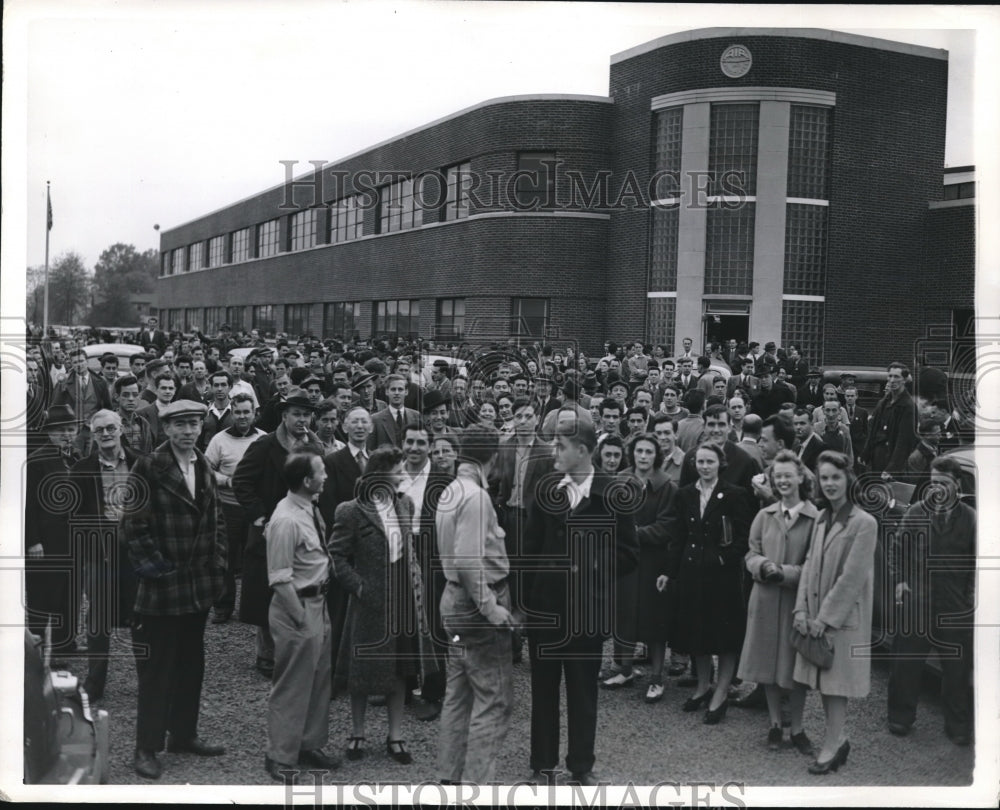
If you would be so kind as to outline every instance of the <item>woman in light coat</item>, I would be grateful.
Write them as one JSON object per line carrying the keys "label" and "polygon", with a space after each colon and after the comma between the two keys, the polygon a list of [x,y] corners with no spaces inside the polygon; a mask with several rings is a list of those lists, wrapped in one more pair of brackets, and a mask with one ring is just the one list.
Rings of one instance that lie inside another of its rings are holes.
{"label": "woman in light coat", "polygon": [[746,566],[754,581],[748,605],[747,628],[738,674],[741,679],[763,685],[771,724],[767,740],[769,749],[778,750],[782,744],[781,705],[782,691],[789,694],[791,743],[804,755],[815,753],[802,725],[805,696],[805,686],[793,682],[795,650],[790,641],[798,584],[819,510],[809,501],[813,484],[801,460],[792,451],[782,450],[775,456],[770,472],[770,487],[781,500],[758,511],[750,530]]}
{"label": "woman in light coat", "polygon": [[796,657],[793,679],[821,692],[826,720],[826,732],[823,746],[808,771],[815,774],[825,774],[845,763],[850,749],[845,730],[847,699],[867,696],[870,688],[870,656],[874,555],[877,538],[877,520],[850,501],[850,496],[855,480],[852,462],[839,452],[825,451],[818,457],[817,468],[822,507],[801,575],[796,601],[793,626],[799,634],[820,637],[826,632],[833,642],[835,659],[829,669],[821,670],[798,653]]}

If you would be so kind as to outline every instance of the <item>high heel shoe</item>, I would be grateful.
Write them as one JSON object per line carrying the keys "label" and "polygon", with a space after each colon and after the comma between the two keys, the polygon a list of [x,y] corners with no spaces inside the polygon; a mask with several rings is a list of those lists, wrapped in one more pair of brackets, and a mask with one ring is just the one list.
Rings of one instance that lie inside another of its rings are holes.
{"label": "high heel shoe", "polygon": [[683,712],[691,712],[696,711],[703,706],[707,706],[714,691],[710,688],[703,693],[703,694],[686,699],[682,707]]}
{"label": "high heel shoe", "polygon": [[365,755],[365,750],[361,743],[365,742],[365,737],[361,736],[352,736],[348,738],[348,745],[346,746],[345,753],[347,759],[354,761],[362,759]]}
{"label": "high heel shoe", "polygon": [[717,724],[725,717],[729,702],[728,697],[715,709],[708,709],[705,713],[703,720],[703,724],[712,725]]}
{"label": "high heel shoe", "polygon": [[850,748],[849,740],[845,740],[843,744],[839,747],[836,755],[839,760],[839,764],[842,765],[846,764]]}
{"label": "high heel shoe", "polygon": [[397,762],[404,765],[412,764],[412,755],[405,749],[403,740],[394,740],[386,739],[386,749],[389,756]]}
{"label": "high heel shoe", "polygon": [[821,775],[826,774],[832,771],[837,771],[841,765],[846,763],[850,748],[849,741],[845,741],[830,759],[822,763],[818,759],[813,761],[808,767],[809,774]]}

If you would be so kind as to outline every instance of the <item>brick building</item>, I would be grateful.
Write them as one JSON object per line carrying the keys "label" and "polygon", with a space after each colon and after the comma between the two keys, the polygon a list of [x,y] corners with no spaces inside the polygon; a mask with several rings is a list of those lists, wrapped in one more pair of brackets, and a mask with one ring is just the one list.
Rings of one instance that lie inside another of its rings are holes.
{"label": "brick building", "polygon": [[431,339],[519,337],[577,342],[589,354],[605,341],[638,338],[679,348],[681,338],[797,341],[810,361],[841,365],[882,364],[887,356],[908,356],[927,319],[961,320],[973,305],[973,211],[966,197],[949,206],[943,185],[948,52],[819,29],[702,29],[663,37],[611,57],[609,96],[525,96],[488,100],[161,234],[160,312],[169,327],[214,330],[220,324],[325,336],[417,335]]}

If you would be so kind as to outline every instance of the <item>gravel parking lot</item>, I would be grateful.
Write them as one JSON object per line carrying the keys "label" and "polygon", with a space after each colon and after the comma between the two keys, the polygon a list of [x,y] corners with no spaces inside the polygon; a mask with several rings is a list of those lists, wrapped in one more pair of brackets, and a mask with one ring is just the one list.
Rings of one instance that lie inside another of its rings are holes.
{"label": "gravel parking lot", "polygon": [[[763,786],[941,785],[954,786],[971,784],[975,747],[957,748],[943,735],[941,712],[932,689],[927,689],[914,732],[904,739],[889,735],[885,725],[887,666],[875,663],[870,697],[850,704],[849,728],[852,746],[849,761],[840,771],[820,778],[806,773],[808,759],[789,749],[770,753],[765,744],[768,723],[765,711],[731,709],[723,722],[711,728],[702,724],[701,713],[682,713],[681,704],[691,691],[671,684],[660,704],[644,704],[645,680],[623,690],[601,692],[596,772],[610,784],[653,784],[666,781],[733,782]],[[160,754],[165,770],[157,784],[207,784],[274,785],[263,768],[266,733],[265,720],[269,681],[254,670],[253,628],[234,621],[224,625],[209,624],[206,633],[207,661],[199,733],[208,740],[228,745],[226,756],[206,759],[187,755]],[[419,722],[408,710],[403,732],[415,761],[410,767],[396,764],[385,754],[386,717],[384,708],[369,708],[367,755],[361,762],[345,762],[328,779],[344,782],[416,782],[435,779],[437,722]],[[108,710],[112,721],[110,784],[150,784],[134,773],[131,763],[134,743],[136,679],[126,633],[112,642],[113,660],[104,699],[98,705]],[[497,778],[509,784],[527,778],[530,705],[529,668],[526,660],[515,667],[515,708],[512,724],[498,768]],[[348,699],[343,695],[330,703],[330,751],[341,752],[350,728]],[[824,729],[820,698],[812,693],[807,700],[805,729],[816,742]],[[81,662],[72,668],[82,678],[86,666]]]}

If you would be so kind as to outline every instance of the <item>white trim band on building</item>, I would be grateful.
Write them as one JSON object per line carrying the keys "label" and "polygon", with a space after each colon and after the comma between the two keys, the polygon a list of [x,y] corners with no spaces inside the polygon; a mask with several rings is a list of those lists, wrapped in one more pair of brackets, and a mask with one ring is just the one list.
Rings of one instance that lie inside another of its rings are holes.
{"label": "white trim band on building", "polygon": [[929,201],[928,206],[929,210],[933,210],[967,206],[974,206],[976,202],[975,198],[959,198],[961,199],[934,201]]}
{"label": "white trim band on building", "polygon": [[772,101],[831,107],[836,106],[836,92],[797,88],[767,87],[723,87],[696,89],[676,92],[654,97],[651,101],[651,110],[655,111],[673,107],[696,103]]}
{"label": "white trim band on building", "polygon": [[677,291],[651,291],[647,293],[647,298],[671,298],[676,299],[677,295]]}
{"label": "white trim band on building", "polygon": [[773,27],[751,28],[717,27],[688,30],[667,35],[612,55],[610,61],[611,65],[675,44],[697,40],[729,38],[735,40],[746,37],[768,36],[813,39],[884,50],[942,60],[948,60],[948,50],[848,33],[834,30],[806,28],[777,28]]}
{"label": "white trim band on building", "polygon": [[681,202],[681,198],[677,197],[669,197],[671,198],[666,198],[651,200],[650,205],[651,208],[664,208],[677,205]]}
{"label": "white trim band on building", "polygon": [[825,207],[829,207],[829,201],[827,200],[808,198],[801,198],[789,197],[785,199],[787,204],[794,204],[809,205]]}
{"label": "white trim band on building", "polygon": [[816,302],[825,303],[825,296],[790,294],[782,294],[782,300],[791,301],[797,301]]}

